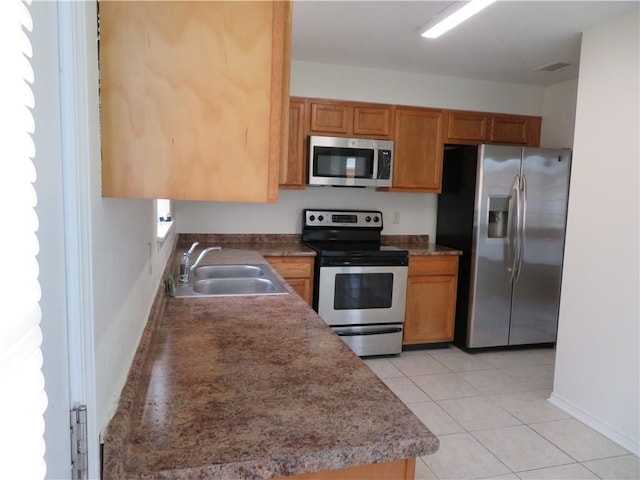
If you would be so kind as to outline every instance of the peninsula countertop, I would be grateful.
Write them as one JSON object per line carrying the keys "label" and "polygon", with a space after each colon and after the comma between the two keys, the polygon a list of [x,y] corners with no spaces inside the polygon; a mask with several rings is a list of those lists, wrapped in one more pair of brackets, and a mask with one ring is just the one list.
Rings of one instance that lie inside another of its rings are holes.
{"label": "peninsula countertop", "polygon": [[[430,454],[437,450],[439,441],[363,362],[343,343],[304,301],[291,290],[285,295],[199,298],[165,298],[155,327],[146,330],[140,345],[147,352],[136,356],[116,414],[107,431],[105,447],[105,478],[153,478],[174,479],[191,478],[264,479],[396,460]],[[212,252],[206,263],[267,263],[259,253],[223,247],[222,252]]]}

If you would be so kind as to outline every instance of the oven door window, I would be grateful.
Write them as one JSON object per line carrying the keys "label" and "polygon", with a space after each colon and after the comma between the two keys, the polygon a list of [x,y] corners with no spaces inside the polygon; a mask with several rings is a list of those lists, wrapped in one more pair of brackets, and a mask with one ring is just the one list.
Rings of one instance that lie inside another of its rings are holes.
{"label": "oven door window", "polygon": [[344,273],[335,275],[334,310],[380,309],[386,309],[391,308],[392,304],[393,280],[393,273]]}
{"label": "oven door window", "polygon": [[374,178],[374,149],[361,149],[330,147],[321,147],[315,146],[314,151],[315,160],[313,163],[313,175],[317,177],[360,178],[364,178],[369,179]]}

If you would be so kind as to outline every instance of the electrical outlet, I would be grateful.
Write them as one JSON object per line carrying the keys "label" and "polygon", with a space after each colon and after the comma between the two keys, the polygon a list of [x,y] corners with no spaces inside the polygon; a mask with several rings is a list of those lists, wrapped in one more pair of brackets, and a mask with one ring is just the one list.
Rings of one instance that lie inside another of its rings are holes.
{"label": "electrical outlet", "polygon": [[393,216],[392,223],[395,224],[400,224],[400,212],[393,212]]}

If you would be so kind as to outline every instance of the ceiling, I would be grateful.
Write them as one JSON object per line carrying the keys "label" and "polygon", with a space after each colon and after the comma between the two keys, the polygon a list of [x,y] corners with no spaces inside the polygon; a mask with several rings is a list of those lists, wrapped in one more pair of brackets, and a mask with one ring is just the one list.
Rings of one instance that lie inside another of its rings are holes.
{"label": "ceiling", "polygon": [[[454,1],[318,1],[296,0],[293,4],[292,60],[354,66],[398,71],[545,86],[576,78],[578,74],[581,32],[640,7],[640,0],[614,1],[530,1],[500,0],[437,39],[425,39],[420,36],[420,28]],[[567,63],[571,66],[552,72],[540,72],[534,70],[556,62]]]}

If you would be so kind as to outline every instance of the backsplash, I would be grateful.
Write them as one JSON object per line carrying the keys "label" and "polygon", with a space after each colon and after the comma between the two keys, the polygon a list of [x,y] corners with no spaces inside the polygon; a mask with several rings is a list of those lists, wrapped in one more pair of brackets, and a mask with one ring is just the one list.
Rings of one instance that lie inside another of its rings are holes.
{"label": "backsplash", "polygon": [[[297,234],[301,233],[303,208],[357,209],[377,209],[383,212],[384,226],[383,235],[428,235],[435,239],[437,195],[420,193],[400,193],[378,192],[373,189],[324,187],[309,187],[304,190],[280,190],[278,202],[273,204],[252,203],[210,202],[195,202],[177,201],[174,206],[174,214],[178,233],[262,233]],[[399,223],[393,224],[396,211],[399,215]]]}

